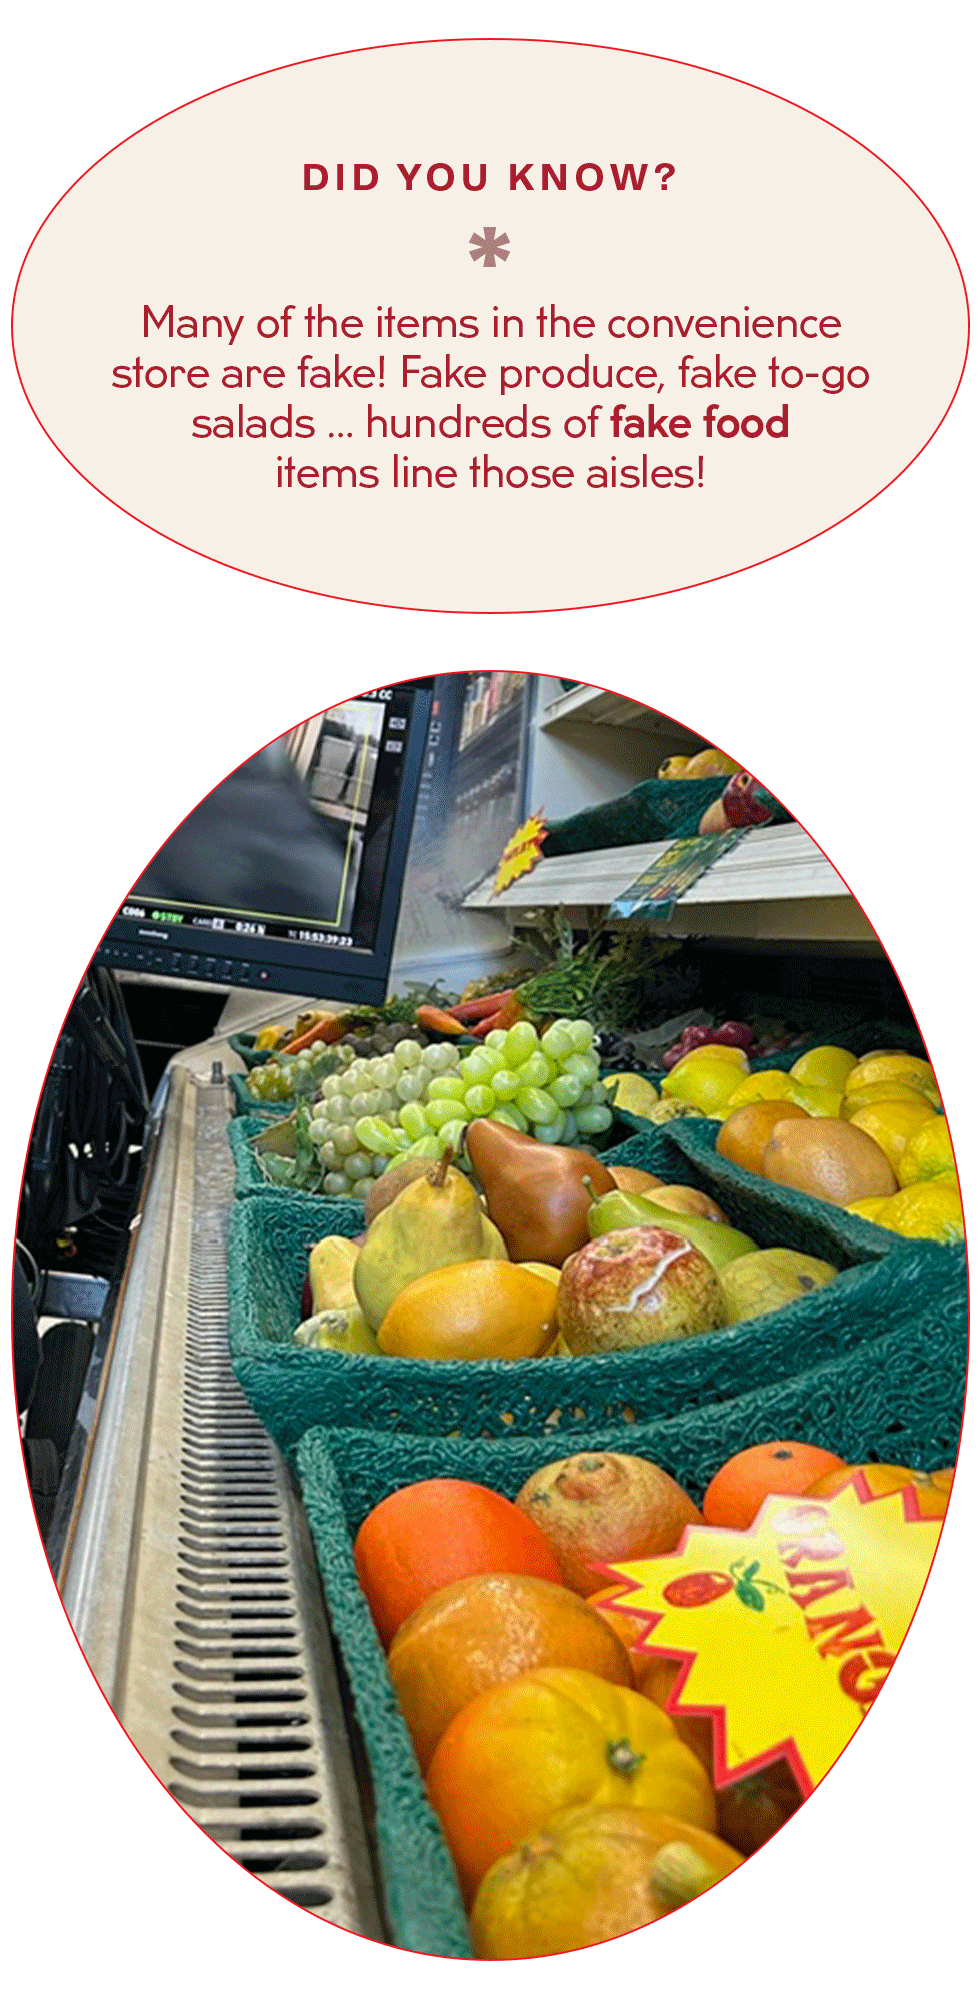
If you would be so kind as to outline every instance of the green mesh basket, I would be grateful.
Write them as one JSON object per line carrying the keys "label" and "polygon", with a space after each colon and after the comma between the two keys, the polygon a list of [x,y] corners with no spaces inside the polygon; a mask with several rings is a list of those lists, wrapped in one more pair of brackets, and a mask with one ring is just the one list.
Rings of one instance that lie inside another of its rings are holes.
{"label": "green mesh basket", "polygon": [[[229,1245],[229,1335],[234,1372],[262,1421],[283,1450],[289,1450],[309,1426],[338,1424],[387,1432],[498,1438],[520,1435],[575,1438],[603,1427],[634,1425],[734,1398],[847,1352],[892,1329],[917,1323],[932,1310],[966,1324],[966,1265],[939,1245],[907,1242],[870,1225],[824,1216],[825,1205],[813,1203],[785,1224],[771,1215],[768,1184],[759,1183],[728,1205],[732,1221],[763,1247],[785,1246],[825,1258],[842,1269],[834,1282],[776,1313],[704,1336],[620,1354],[507,1362],[434,1362],[296,1348],[292,1343],[310,1244],[318,1235],[359,1233],[346,1205],[319,1204],[315,1229],[294,1198],[274,1191],[234,1204]],[[687,1185],[706,1184],[673,1140],[672,1129],[632,1139],[610,1156]]]}
{"label": "green mesh basket", "polygon": [[[313,1221],[328,1201],[331,1208],[350,1209],[355,1225],[351,1233],[357,1235],[363,1228],[364,1205],[359,1200],[328,1197],[303,1190],[286,1187],[279,1188],[264,1178],[259,1168],[251,1142],[260,1132],[268,1129],[269,1119],[260,1115],[229,1120],[227,1136],[236,1171],[235,1195],[240,1198],[273,1193],[281,1194],[301,1205],[306,1205],[306,1211]],[[329,1232],[320,1228],[317,1235],[321,1236]]]}
{"label": "green mesh basket", "polygon": [[247,1078],[237,1074],[231,1074],[227,1079],[232,1095],[232,1114],[234,1118],[244,1117],[260,1119],[264,1123],[285,1117],[294,1108],[295,1100],[289,1099],[266,1103],[250,1094],[247,1087]]}
{"label": "green mesh basket", "polygon": [[260,1066],[271,1058],[275,1051],[269,1047],[260,1050],[255,1047],[256,1037],[255,1033],[233,1033],[228,1038],[230,1048],[245,1064],[247,1069]]}
{"label": "green mesh basket", "polygon": [[945,1313],[938,1297],[931,1313],[818,1367],[731,1400],[631,1428],[595,1431],[574,1440],[522,1437],[498,1440],[389,1436],[349,1429],[312,1429],[300,1440],[295,1457],[332,1625],[347,1674],[372,1776],[377,1847],[389,1928],[394,1944],[439,1956],[473,1955],[452,1864],[430,1805],[352,1558],[352,1540],[370,1509],[404,1485],[431,1478],[469,1479],[514,1498],[526,1480],[568,1450],[619,1450],[654,1460],[699,1501],[714,1473],[736,1451],[777,1438],[800,1437],[837,1453],[850,1464],[877,1459],[932,1471],[954,1463],[958,1443],[966,1375],[966,1326],[957,1313]]}

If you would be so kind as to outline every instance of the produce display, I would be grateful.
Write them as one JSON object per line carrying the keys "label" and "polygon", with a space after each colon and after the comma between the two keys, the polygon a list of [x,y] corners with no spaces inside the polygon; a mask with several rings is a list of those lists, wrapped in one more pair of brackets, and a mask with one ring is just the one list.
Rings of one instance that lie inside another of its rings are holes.
{"label": "produce display", "polygon": [[[746,1777],[723,1781],[710,1719],[669,1712],[682,1660],[649,1650],[650,1619],[621,1607],[629,1589],[609,1579],[609,1567],[679,1552],[692,1528],[750,1528],[772,1495],[805,1502],[856,1485],[865,1498],[912,1489],[921,1518],[942,1518],[952,1474],[889,1466],[855,1467],[803,1439],[752,1446],[719,1467],[699,1505],[660,1466],[638,1456],[586,1451],[545,1464],[510,1501],[488,1486],[437,1478],[403,1486],[368,1512],[354,1540],[354,1559],[425,1784],[455,1864],[477,1958],[516,1958],[561,1953],[657,1921],[722,1880],[778,1830],[802,1803],[801,1789],[784,1758]],[[742,1558],[726,1572],[691,1573],[666,1586],[670,1605],[691,1611],[729,1597],[751,1621],[781,1587]]]}
{"label": "produce display", "polygon": [[[363,1202],[363,1229],[310,1241],[304,1294],[296,1299],[295,1346],[369,1357],[374,1368],[547,1361],[557,1369],[688,1341],[752,1324],[850,1281],[828,1257],[745,1233],[714,1195],[600,1154],[618,1112],[637,1125],[713,1119],[667,1153],[706,1146],[744,1173],[907,1235],[957,1242],[964,1232],[948,1130],[929,1063],[893,1049],[861,1057],[828,1042],[777,1068],[750,1022],[694,1023],[655,1053],[641,1028],[633,945],[613,955],[593,941],[517,985],[426,1000],[398,1020],[302,1026],[249,1081],[257,1095],[294,1099],[292,1114],[251,1141],[264,1175],[279,1187]],[[641,1452],[561,1449],[515,1492],[459,1477],[402,1483],[352,1527],[354,1565],[415,1757],[457,1874],[475,1956],[504,1959],[563,1953],[657,1921],[722,1881],[789,1819],[804,1798],[798,1771],[782,1755],[744,1777],[723,1771],[710,1716],[674,1713],[681,1657],[651,1651],[651,1619],[626,1607],[616,1565],[679,1554],[694,1531],[745,1535],[772,1497],[822,1503],[857,1483],[864,1497],[912,1492],[918,1519],[942,1519],[953,1474],[877,1463],[857,1467],[804,1435],[756,1442],[753,1435],[695,1491]],[[685,1567],[665,1585],[665,1602],[685,1618],[711,1606],[735,1607],[751,1628],[786,1590],[738,1549]]]}
{"label": "produce display", "polygon": [[660,1184],[654,1176],[624,1169],[625,1186],[600,1160],[575,1148],[554,1145],[482,1117],[466,1128],[469,1163],[480,1185],[452,1163],[453,1148],[447,1144],[439,1161],[404,1159],[387,1170],[398,1184],[385,1201],[387,1172],[371,1189],[371,1213],[360,1239],[330,1235],[312,1247],[296,1343],[436,1361],[514,1360],[542,1356],[594,1355],[689,1338],[775,1310],[836,1279],[836,1267],[788,1249],[762,1250],[745,1233],[731,1228],[717,1203],[693,1188]]}

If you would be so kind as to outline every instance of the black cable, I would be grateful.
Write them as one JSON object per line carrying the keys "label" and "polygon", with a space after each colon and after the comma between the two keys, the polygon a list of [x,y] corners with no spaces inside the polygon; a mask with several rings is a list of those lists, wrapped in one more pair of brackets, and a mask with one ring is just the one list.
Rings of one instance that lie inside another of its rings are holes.
{"label": "black cable", "polygon": [[23,1188],[19,1231],[42,1266],[56,1254],[58,1239],[85,1223],[103,1254],[111,1256],[131,1217],[138,1180],[145,1122],[149,1107],[145,1081],[117,980],[106,968],[91,968],[79,987],[49,1068],[33,1130]]}

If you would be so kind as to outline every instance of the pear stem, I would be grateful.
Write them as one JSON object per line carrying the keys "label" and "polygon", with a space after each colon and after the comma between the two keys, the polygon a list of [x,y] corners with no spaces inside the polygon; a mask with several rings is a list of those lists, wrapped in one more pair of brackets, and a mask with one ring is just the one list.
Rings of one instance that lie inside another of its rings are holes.
{"label": "pear stem", "polygon": [[453,1157],[453,1150],[452,1146],[447,1146],[429,1178],[430,1185],[437,1189],[444,1186],[449,1168]]}

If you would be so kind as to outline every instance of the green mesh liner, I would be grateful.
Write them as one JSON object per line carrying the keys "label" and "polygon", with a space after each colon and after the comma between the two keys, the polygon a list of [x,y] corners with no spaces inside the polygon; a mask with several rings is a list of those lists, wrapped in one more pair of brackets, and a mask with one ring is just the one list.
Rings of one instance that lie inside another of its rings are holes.
{"label": "green mesh liner", "polygon": [[303,1440],[298,1457],[305,1506],[326,1591],[331,1624],[341,1651],[373,1781],[374,1833],[390,1940],[403,1949],[454,1958],[472,1958],[472,1945],[455,1869],[428,1799],[408,1731],[402,1717],[375,1628],[358,1583],[343,1495],[322,1431],[313,1431]]}
{"label": "green mesh liner", "polygon": [[[586,809],[550,826],[541,847],[545,857],[691,837],[697,833],[702,814],[727,788],[729,776],[689,780],[648,780],[611,801]],[[780,802],[760,787],[758,796],[777,824],[791,818]]]}
{"label": "green mesh liner", "polygon": [[401,1487],[431,1477],[472,1480],[514,1498],[527,1479],[568,1450],[616,1450],[651,1459],[667,1471],[699,1502],[713,1474],[737,1451],[778,1438],[801,1438],[835,1452],[851,1464],[875,1459],[932,1471],[955,1462],[966,1378],[966,1324],[952,1258],[933,1291],[932,1307],[916,1320],[816,1368],[719,1404],[632,1427],[597,1430],[573,1440],[523,1437],[495,1440],[394,1436],[342,1428],[309,1430],[299,1444],[295,1458],[335,1635],[349,1678],[372,1775],[378,1849],[389,1921],[395,1944],[441,1956],[471,1956],[452,1864],[434,1819],[352,1559],[351,1541],[370,1509]]}
{"label": "green mesh liner", "polygon": [[[260,1115],[229,1120],[227,1135],[236,1171],[235,1196],[279,1194],[294,1202],[307,1205],[307,1213],[315,1220],[328,1202],[331,1208],[349,1209],[356,1220],[352,1233],[357,1235],[363,1227],[363,1204],[359,1201],[333,1198],[289,1188],[277,1188],[262,1176],[250,1142],[258,1133],[268,1128],[269,1118]],[[318,1237],[330,1233],[324,1229],[317,1229]]]}
{"label": "green mesh liner", "polygon": [[268,1048],[257,1050],[255,1046],[255,1033],[233,1034],[228,1037],[230,1048],[245,1064],[248,1069],[259,1066],[270,1059],[274,1051]]}
{"label": "green mesh liner", "polygon": [[[319,1235],[359,1233],[346,1204],[318,1203],[315,1228],[294,1197],[273,1192],[234,1204],[229,1245],[229,1335],[234,1372],[265,1426],[285,1451],[313,1424],[342,1425],[388,1432],[502,1438],[520,1435],[576,1438],[599,1428],[637,1424],[734,1398],[861,1346],[888,1331],[918,1323],[937,1297],[957,1325],[966,1321],[966,1260],[941,1245],[908,1241],[805,1201],[789,1218],[773,1214],[768,1183],[757,1183],[724,1204],[733,1222],[763,1247],[784,1246],[827,1259],[842,1269],[839,1279],[788,1307],[719,1332],[626,1353],[584,1358],[475,1363],[433,1362],[295,1348],[292,1343],[310,1245]],[[668,1129],[632,1139],[607,1157],[645,1167],[671,1181],[704,1187],[708,1179],[692,1166]]]}

